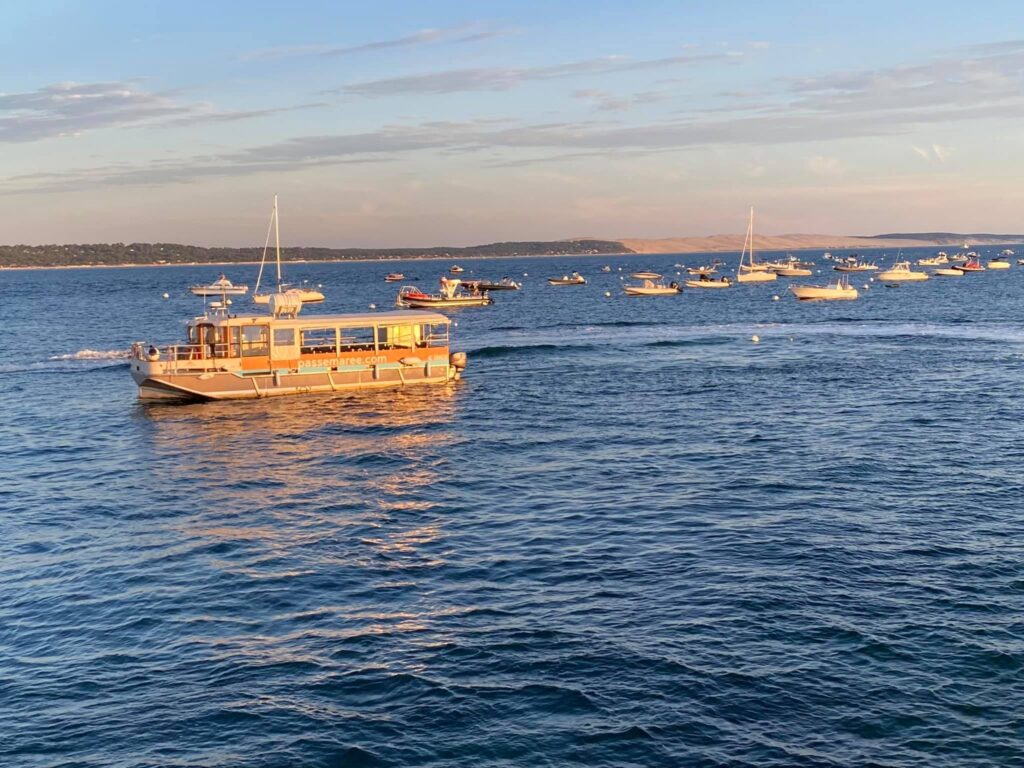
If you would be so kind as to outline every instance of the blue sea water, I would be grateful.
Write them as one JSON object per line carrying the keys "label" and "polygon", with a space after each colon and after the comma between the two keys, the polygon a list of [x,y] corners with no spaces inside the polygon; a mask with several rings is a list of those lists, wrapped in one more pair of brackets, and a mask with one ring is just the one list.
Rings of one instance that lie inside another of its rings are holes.
{"label": "blue sea water", "polygon": [[[636,268],[656,268],[674,278],[679,255],[467,261],[467,276],[516,276],[524,290],[496,295],[494,307],[457,312],[454,346],[470,353],[464,381],[440,388],[188,405],[141,405],[121,354],[133,340],[176,341],[197,305],[184,286],[216,277],[217,267],[0,272],[0,389],[0,766],[241,766],[1002,766],[1024,764],[1024,388],[1024,267],[888,289],[875,282],[856,302],[801,304],[784,292],[786,282],[655,298],[624,298],[620,278]],[[388,308],[398,287],[381,282],[397,266],[431,288],[446,263],[288,264],[289,277],[322,284],[329,301],[309,313]],[[576,269],[591,279],[586,287],[550,287],[542,278]],[[231,267],[229,277],[253,282],[254,267]]]}

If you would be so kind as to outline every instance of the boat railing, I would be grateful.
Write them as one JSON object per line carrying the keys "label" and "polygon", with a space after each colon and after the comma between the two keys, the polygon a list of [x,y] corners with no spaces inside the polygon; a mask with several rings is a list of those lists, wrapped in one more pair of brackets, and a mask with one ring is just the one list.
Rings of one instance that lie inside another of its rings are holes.
{"label": "boat railing", "polygon": [[163,362],[169,371],[181,368],[191,369],[208,367],[215,361],[228,358],[231,345],[225,343],[181,344],[169,345],[162,348],[152,346],[148,347],[141,343],[137,342],[132,345],[131,356],[135,359],[154,362],[158,361]]}

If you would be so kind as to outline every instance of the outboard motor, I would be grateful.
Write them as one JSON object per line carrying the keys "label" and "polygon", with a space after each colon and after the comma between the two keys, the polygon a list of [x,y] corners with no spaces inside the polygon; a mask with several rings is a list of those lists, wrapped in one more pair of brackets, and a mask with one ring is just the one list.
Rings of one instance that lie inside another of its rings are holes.
{"label": "outboard motor", "polygon": [[466,368],[467,364],[467,356],[465,352],[455,352],[450,354],[449,359],[450,365],[460,372]]}

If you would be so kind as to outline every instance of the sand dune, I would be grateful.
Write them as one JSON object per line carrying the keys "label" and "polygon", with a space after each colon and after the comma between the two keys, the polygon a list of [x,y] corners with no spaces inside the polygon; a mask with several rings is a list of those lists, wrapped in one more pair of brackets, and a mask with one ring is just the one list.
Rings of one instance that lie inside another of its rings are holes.
{"label": "sand dune", "polygon": [[[755,248],[760,251],[775,251],[817,249],[855,249],[942,246],[962,246],[963,242],[934,239],[902,239],[859,237],[836,235],[812,234],[785,234],[781,235],[755,235]],[[625,246],[639,253],[684,253],[740,251],[745,237],[741,234],[722,234],[703,237],[686,237],[655,239],[618,238]],[[973,241],[971,245],[999,244],[1011,241],[1005,240]]]}

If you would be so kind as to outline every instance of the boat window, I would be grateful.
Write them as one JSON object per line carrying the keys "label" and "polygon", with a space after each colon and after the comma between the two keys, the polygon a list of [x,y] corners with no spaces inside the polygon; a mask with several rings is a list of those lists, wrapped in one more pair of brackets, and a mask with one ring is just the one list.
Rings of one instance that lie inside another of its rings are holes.
{"label": "boat window", "polygon": [[269,354],[269,327],[265,325],[251,325],[241,327],[242,337],[241,349],[243,357],[264,356]]}
{"label": "boat window", "polygon": [[351,328],[347,327],[340,329],[340,344],[342,352],[351,351],[371,351],[375,349],[374,327],[370,327]]}
{"label": "boat window", "polygon": [[418,333],[420,326],[415,326],[404,325],[400,326],[384,326],[379,328],[380,339],[381,347],[389,349],[402,348],[413,348],[416,344]]}
{"label": "boat window", "polygon": [[448,345],[449,337],[449,325],[442,323],[423,325],[423,346],[435,346],[439,347]]}
{"label": "boat window", "polygon": [[336,328],[330,328],[304,329],[301,332],[301,353],[304,354],[336,353]]}
{"label": "boat window", "polygon": [[293,346],[295,343],[295,329],[291,328],[276,328],[273,332],[273,342],[275,346]]}
{"label": "boat window", "polygon": [[190,344],[196,344],[196,330],[194,326],[188,324],[187,329],[187,339]]}

